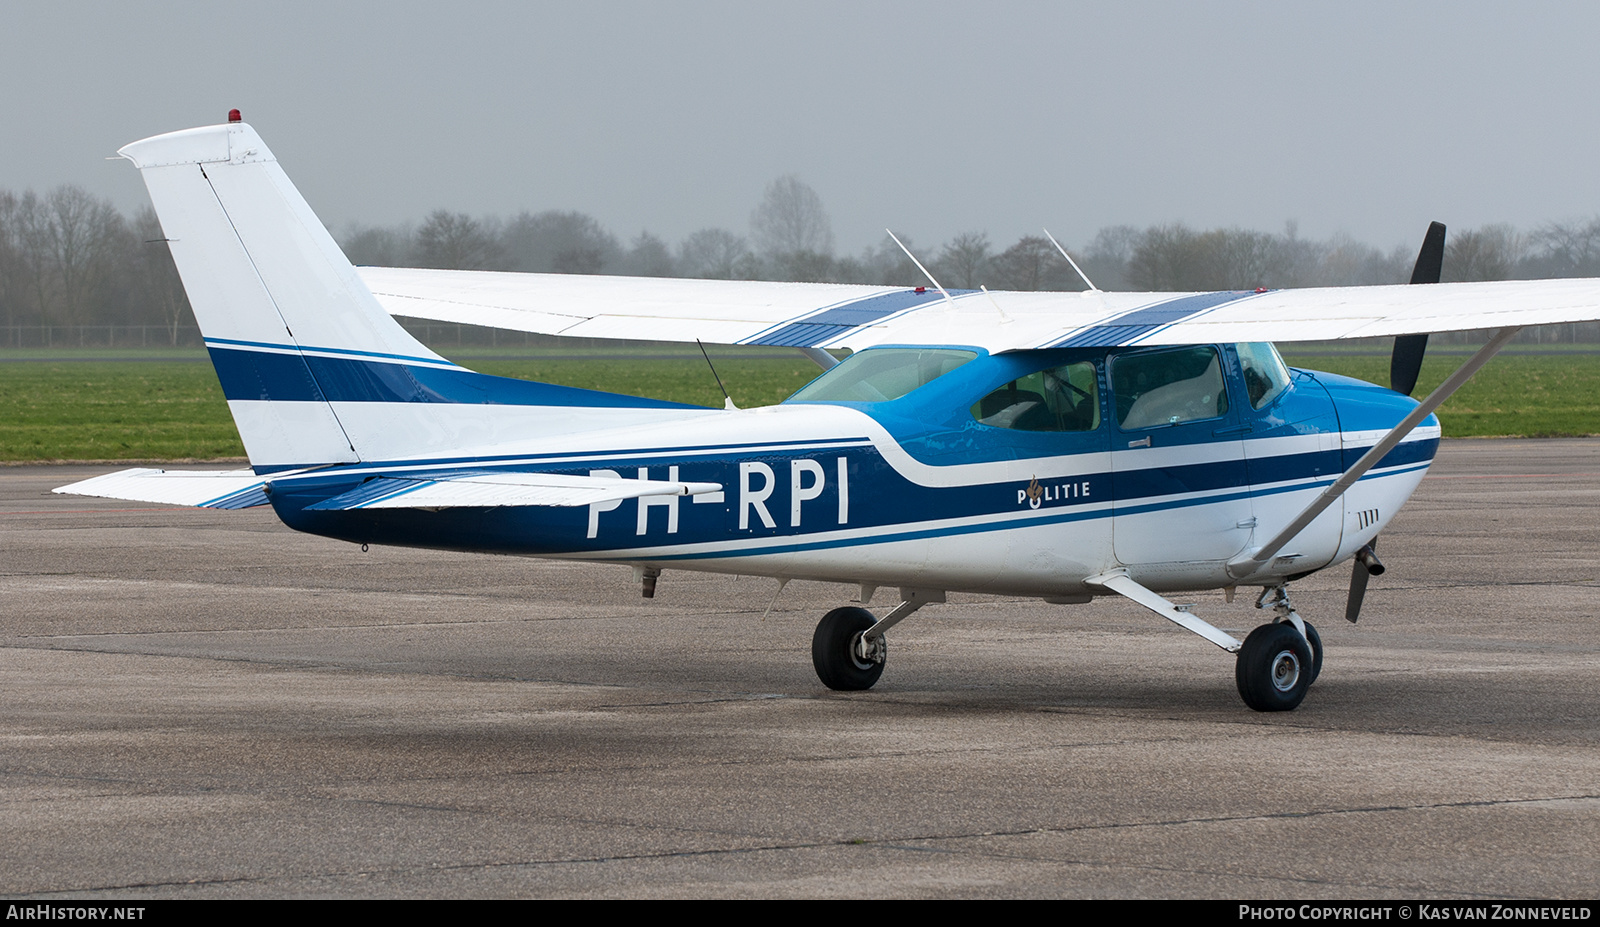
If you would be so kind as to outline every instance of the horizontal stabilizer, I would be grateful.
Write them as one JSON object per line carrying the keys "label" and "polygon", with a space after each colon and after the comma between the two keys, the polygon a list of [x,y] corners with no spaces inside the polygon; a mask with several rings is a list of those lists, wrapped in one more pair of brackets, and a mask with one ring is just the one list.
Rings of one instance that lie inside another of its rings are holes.
{"label": "horizontal stabilizer", "polygon": [[169,471],[145,468],[132,468],[56,488],[52,492],[107,498],[221,509],[240,509],[268,504],[263,478],[248,469],[221,471]]}
{"label": "horizontal stabilizer", "polygon": [[378,478],[354,490],[308,507],[309,511],[345,511],[361,509],[433,509],[463,507],[581,506],[655,495],[697,495],[722,491],[719,483],[621,479],[606,477],[547,474],[506,473],[467,475],[446,479]]}

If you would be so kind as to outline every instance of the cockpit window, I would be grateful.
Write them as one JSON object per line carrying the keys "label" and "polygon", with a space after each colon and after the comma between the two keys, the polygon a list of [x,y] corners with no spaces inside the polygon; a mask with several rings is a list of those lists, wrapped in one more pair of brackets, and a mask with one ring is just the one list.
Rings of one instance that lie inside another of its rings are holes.
{"label": "cockpit window", "polygon": [[839,401],[878,402],[896,399],[974,359],[976,352],[950,349],[876,348],[854,354],[791,396],[789,401]]}
{"label": "cockpit window", "polygon": [[1247,393],[1253,408],[1260,410],[1273,401],[1288,385],[1290,377],[1288,370],[1272,343],[1240,343],[1236,345]]}
{"label": "cockpit window", "polygon": [[1215,348],[1198,346],[1169,351],[1125,355],[1114,358],[1112,378],[1120,428],[1126,430],[1136,430],[1222,416],[1228,408],[1219,356]]}
{"label": "cockpit window", "polygon": [[1043,370],[1014,380],[988,394],[971,407],[971,413],[979,423],[993,427],[1042,432],[1074,432],[1095,430],[1099,425],[1099,403],[1096,371],[1092,362],[1079,362]]}

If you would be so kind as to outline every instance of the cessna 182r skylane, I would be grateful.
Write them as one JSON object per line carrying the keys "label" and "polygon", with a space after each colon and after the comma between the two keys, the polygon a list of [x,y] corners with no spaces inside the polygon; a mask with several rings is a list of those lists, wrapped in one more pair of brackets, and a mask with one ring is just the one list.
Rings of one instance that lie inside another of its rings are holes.
{"label": "cessna 182r skylane", "polygon": [[[1237,689],[1251,709],[1288,711],[1299,705],[1322,665],[1321,639],[1288,603],[1290,581],[1354,558],[1348,618],[1355,621],[1368,574],[1381,572],[1373,542],[1425,476],[1441,436],[1433,410],[1524,325],[1600,319],[1600,280],[1437,284],[1444,228],[1431,229],[1414,280],[1435,285],[1168,294],[947,292],[942,289],[353,268],[252,128],[230,114],[230,123],[155,136],[120,149],[142,172],[251,462],[251,470],[199,473],[128,469],[57,491],[228,509],[269,504],[291,528],[344,540],[630,564],[649,596],[662,569],[675,568],[858,584],[863,605],[878,587],[897,587],[900,602],[880,618],[858,606],[831,610],[814,631],[812,653],[819,678],[832,689],[868,689],[881,676],[889,628],[952,589],[1080,603],[1116,593],[1236,654]],[[560,335],[798,347],[827,371],[777,407],[721,410],[475,374],[416,342],[390,314]],[[1285,366],[1270,342],[1398,335],[1393,389]],[[1274,619],[1240,641],[1165,598],[1166,592],[1255,586]],[[1489,343],[1421,404],[1409,399],[1427,332],[1497,328]],[[838,363],[828,349],[855,351]]]}

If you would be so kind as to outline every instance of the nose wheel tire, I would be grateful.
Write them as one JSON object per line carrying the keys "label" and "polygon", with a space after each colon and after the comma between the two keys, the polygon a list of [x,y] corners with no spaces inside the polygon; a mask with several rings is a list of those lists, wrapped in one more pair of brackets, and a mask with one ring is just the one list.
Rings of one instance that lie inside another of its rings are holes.
{"label": "nose wheel tire", "polygon": [[1308,621],[1303,621],[1306,637],[1309,643],[1312,654],[1310,683],[1315,683],[1319,677],[1323,662],[1323,647],[1320,635],[1312,624]]}
{"label": "nose wheel tire", "polygon": [[1316,661],[1306,639],[1291,624],[1278,623],[1259,626],[1246,639],[1237,656],[1236,679],[1238,690],[1246,705],[1257,712],[1294,710],[1302,701],[1314,678]]}
{"label": "nose wheel tire", "polygon": [[822,683],[831,689],[841,691],[859,691],[871,688],[882,674],[887,643],[880,638],[874,647],[876,659],[865,659],[857,652],[860,636],[877,621],[869,611],[858,607],[842,607],[828,612],[820,621],[813,635],[812,653],[815,670]]}

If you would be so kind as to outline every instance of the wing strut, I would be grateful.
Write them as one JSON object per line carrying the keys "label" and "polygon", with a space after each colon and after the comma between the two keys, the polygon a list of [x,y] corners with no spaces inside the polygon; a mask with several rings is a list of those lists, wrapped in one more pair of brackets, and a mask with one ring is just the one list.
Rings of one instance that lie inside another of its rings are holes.
{"label": "wing strut", "polygon": [[1273,557],[1331,504],[1341,496],[1427,417],[1431,414],[1521,330],[1521,325],[1500,329],[1493,338],[1460,367],[1375,445],[1280,532],[1264,545],[1229,562],[1227,572],[1232,578],[1241,579],[1256,571]]}
{"label": "wing strut", "polygon": [[1084,584],[1108,589],[1202,637],[1229,652],[1238,652],[1244,643],[1174,604],[1154,591],[1147,588],[1132,579],[1124,567],[1086,578]]}

